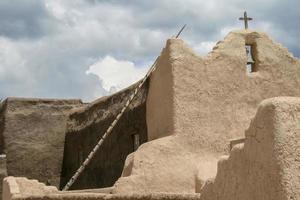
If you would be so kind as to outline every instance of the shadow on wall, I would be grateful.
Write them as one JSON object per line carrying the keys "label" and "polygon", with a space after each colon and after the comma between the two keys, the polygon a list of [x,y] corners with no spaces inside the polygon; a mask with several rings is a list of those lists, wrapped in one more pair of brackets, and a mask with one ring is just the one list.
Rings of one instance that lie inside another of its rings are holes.
{"label": "shadow on wall", "polygon": [[[113,185],[117,179],[121,176],[123,168],[127,155],[135,151],[138,145],[147,142],[146,107],[146,99],[148,84],[146,84],[136,99],[122,117],[110,135],[106,139],[90,163],[70,189],[85,189],[109,187]],[[115,117],[122,108],[129,96],[133,91],[135,85],[130,87],[111,96],[102,98],[93,103],[83,110],[71,115],[70,122],[74,126],[67,131],[65,142],[64,157],[61,177],[60,188],[63,188],[67,182],[81,165],[91,151],[115,118]]]}

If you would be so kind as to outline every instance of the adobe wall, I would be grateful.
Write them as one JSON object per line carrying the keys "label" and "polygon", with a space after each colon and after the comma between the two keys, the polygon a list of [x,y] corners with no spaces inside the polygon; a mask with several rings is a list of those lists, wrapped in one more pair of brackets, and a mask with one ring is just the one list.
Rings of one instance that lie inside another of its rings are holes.
{"label": "adobe wall", "polygon": [[[146,100],[148,84],[144,84],[141,91],[119,121],[109,137],[105,141],[91,162],[71,188],[72,189],[78,189],[107,187],[112,186],[121,175],[125,160],[128,154],[134,152],[133,135],[138,133],[141,144],[147,141],[146,108]],[[108,97],[103,97],[87,105],[86,107],[75,110],[70,116],[68,123],[68,129],[66,135],[66,139],[64,155],[63,170],[61,182],[61,188],[65,185],[94,147],[120,111],[123,107],[135,88],[137,84],[134,85]]]}
{"label": "adobe wall", "polygon": [[6,154],[6,164],[7,174],[10,176],[25,176],[29,178],[33,178],[45,183],[47,183],[58,187],[59,185],[61,169],[63,157],[63,150],[64,146],[66,125],[68,113],[71,109],[82,104],[80,100],[65,100],[43,99],[11,98],[7,98],[3,103],[3,107],[0,118],[4,119],[0,135],[4,142],[4,146],[2,152]]}
{"label": "adobe wall", "polygon": [[[127,159],[129,164],[125,166],[123,175],[115,184],[114,193],[155,192],[195,192],[197,188],[202,186],[207,179],[212,178],[216,175],[218,158],[229,150],[229,139],[244,137],[243,133],[254,116],[258,105],[264,99],[279,96],[300,96],[300,62],[279,44],[273,42],[267,35],[253,31],[247,30],[231,32],[225,39],[217,44],[212,53],[203,58],[198,56],[181,39],[169,39],[157,65],[158,70],[151,76],[149,90],[149,94],[147,98],[147,121],[149,137],[159,138],[143,145]],[[253,44],[257,72],[246,74],[246,55],[245,44]],[[172,74],[165,78],[167,73]]]}
{"label": "adobe wall", "polygon": [[151,194],[117,195],[98,193],[97,190],[91,190],[88,192],[84,190],[83,191],[79,191],[59,192],[56,188],[47,186],[34,180],[31,180],[24,178],[6,177],[3,183],[4,185],[4,189],[3,200],[40,200],[44,199],[53,200],[74,200],[72,199],[83,200],[200,200],[200,194],[165,194],[167,193]]}
{"label": "adobe wall", "polygon": [[[206,57],[201,59],[190,51],[185,50],[186,46],[181,39],[172,41],[170,47],[173,53],[173,71],[174,83],[173,87],[174,93],[174,113],[175,129],[174,134],[182,134],[191,139],[188,143],[192,144],[196,140],[196,144],[198,148],[203,148],[215,152],[226,152],[229,138],[243,137],[243,132],[249,125],[250,120],[254,117],[258,105],[262,100],[273,97],[282,96],[300,96],[300,63],[298,59],[293,57],[287,50],[280,45],[272,41],[266,34],[253,31],[243,31],[230,32],[223,41],[218,43],[211,54]],[[246,64],[247,61],[245,48],[245,44],[252,44],[255,51],[256,67],[257,72],[246,74]]]}
{"label": "adobe wall", "polygon": [[53,186],[47,186],[43,183],[39,182],[36,180],[30,180],[24,177],[19,177],[17,178],[9,176],[10,177],[6,177],[3,181],[3,190],[2,199],[5,200],[20,199],[25,198],[29,196],[35,196],[39,195],[42,196],[58,193],[58,190]]}
{"label": "adobe wall", "polygon": [[[0,133],[3,133],[4,129],[5,118],[4,111],[5,113],[5,108],[6,104],[2,101],[1,103],[0,101]],[[4,152],[4,139],[3,134],[0,134],[0,154],[3,154]]]}
{"label": "adobe wall", "polygon": [[[260,200],[288,200],[300,198],[300,182],[299,171],[300,161],[299,157],[300,153],[300,98],[288,97],[278,97],[263,101],[260,105],[256,114],[245,134],[245,144],[236,144],[231,151],[229,156],[224,156],[218,163],[218,171],[215,179],[209,180],[202,186],[196,189],[199,193],[187,194],[183,192],[177,191],[177,193],[149,193],[145,192],[128,194],[124,193],[120,194],[108,194],[98,190],[60,192],[56,188],[47,186],[34,180],[30,180],[23,178],[8,177],[4,179],[4,186],[3,194],[4,200],[30,199],[35,200],[48,199],[52,200],[73,199],[103,199],[126,200],[132,199],[141,200],[199,200],[251,200],[255,199]],[[202,180],[196,178],[196,182]]]}
{"label": "adobe wall", "polygon": [[281,97],[266,100],[261,103],[255,117],[246,133],[246,137],[245,144],[241,144],[234,147],[229,156],[223,157],[218,164],[218,172],[216,178],[205,185],[201,191],[201,200],[251,200],[255,199],[258,200],[262,199],[267,200],[292,200],[300,199],[300,178],[299,174],[300,158],[300,98]]}
{"label": "adobe wall", "polygon": [[[4,101],[0,102],[0,181],[2,182],[3,178],[7,176],[6,156],[4,153],[4,138],[2,132],[3,134],[5,123],[5,115],[6,105]],[[2,188],[2,184],[1,182],[0,184],[0,198],[1,200]]]}
{"label": "adobe wall", "polygon": [[173,106],[173,98],[174,94],[172,89],[173,81],[172,67],[170,62],[170,53],[171,53],[169,48],[164,48],[158,60],[156,69],[155,76],[153,73],[151,76],[151,89],[149,90],[146,104],[148,109],[147,108],[146,116],[149,141],[156,139],[173,134],[174,130]]}

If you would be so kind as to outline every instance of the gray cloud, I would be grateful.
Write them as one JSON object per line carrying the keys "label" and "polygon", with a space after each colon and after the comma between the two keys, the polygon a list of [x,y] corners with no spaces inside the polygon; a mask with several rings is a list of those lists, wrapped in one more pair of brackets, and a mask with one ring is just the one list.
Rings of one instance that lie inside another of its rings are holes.
{"label": "gray cloud", "polygon": [[[296,56],[300,56],[300,41],[299,37],[300,29],[297,25],[300,18],[300,13],[298,7],[300,3],[295,0],[286,1],[272,0],[256,0],[244,2],[236,0],[219,1],[215,0],[206,1],[198,0],[157,0],[147,1],[133,0],[129,1],[105,0],[47,0],[43,1],[37,0],[1,0],[0,5],[0,97],[15,96],[26,96],[72,98],[82,98],[86,100],[92,100],[99,96],[109,94],[102,86],[102,80],[94,75],[85,73],[91,65],[108,55],[120,60],[134,61],[136,67],[143,67],[158,55],[167,38],[175,34],[186,22],[188,26],[181,36],[194,48],[203,48],[209,44],[222,39],[224,32],[233,28],[243,28],[242,23],[237,20],[243,13],[245,8],[254,20],[249,26],[267,32],[276,40],[288,47]],[[208,49],[200,49],[202,53]]]}
{"label": "gray cloud", "polygon": [[35,0],[28,0],[24,1],[16,0],[5,0],[0,2],[0,35],[10,38],[16,39],[23,38],[33,38],[40,37],[51,32],[51,27],[54,25],[50,15],[49,17],[47,10],[43,1]]}

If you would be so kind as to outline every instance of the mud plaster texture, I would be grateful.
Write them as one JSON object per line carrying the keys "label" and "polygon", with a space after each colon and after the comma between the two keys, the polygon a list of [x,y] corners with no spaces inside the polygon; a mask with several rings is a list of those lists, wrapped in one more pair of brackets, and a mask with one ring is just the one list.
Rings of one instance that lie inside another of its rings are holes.
{"label": "mud plaster texture", "polygon": [[[244,132],[248,127],[256,112],[259,103],[265,99],[280,96],[300,96],[300,62],[289,53],[286,48],[274,42],[265,34],[250,30],[246,31],[232,31],[225,39],[217,44],[209,55],[203,58],[198,56],[181,39],[169,39],[158,61],[157,69],[151,77],[147,101],[147,118],[148,136],[151,141],[144,144],[135,152],[128,157],[121,177],[114,186],[113,193],[165,192],[190,193],[198,192],[198,188],[202,188],[206,180],[215,177],[217,170],[217,162],[220,156],[228,152],[230,139],[244,137]],[[253,56],[256,62],[256,72],[246,74],[246,57],[245,44],[252,45],[253,49]]]}
{"label": "mud plaster texture", "polygon": [[270,200],[296,200],[300,199],[300,127],[300,98],[282,97],[277,98],[269,99],[262,102],[259,107],[256,115],[249,128],[246,132],[246,137],[245,144],[236,145],[232,150],[229,157],[223,157],[218,164],[218,172],[214,181],[207,182],[202,189],[201,194],[201,200],[236,200],[240,199],[247,200],[259,199]]}
{"label": "mud plaster texture", "polygon": [[[138,133],[140,145],[147,141],[146,110],[146,100],[148,84],[146,83],[137,96],[116,125],[111,134],[107,138],[93,159],[84,172],[73,185],[71,189],[99,188],[112,186],[121,175],[122,171],[127,155],[134,151],[134,135]],[[94,147],[120,111],[123,107],[135,88],[137,84],[134,85],[108,97],[103,97],[93,102],[82,108],[74,109],[68,121],[68,129],[66,135],[66,141],[64,153],[63,171],[62,173],[61,186],[62,188],[79,167]]]}
{"label": "mud plaster texture", "polygon": [[58,193],[58,190],[53,186],[47,186],[43,183],[41,183],[36,180],[30,180],[26,178],[22,177],[17,178],[9,176],[10,177],[6,177],[3,181],[3,192],[2,199],[7,200],[17,199],[22,197],[38,195],[43,196]]}
{"label": "mud plaster texture", "polygon": [[66,100],[44,99],[10,98],[7,98],[3,103],[2,111],[0,112],[3,120],[1,136],[3,143],[1,151],[6,154],[6,162],[7,174],[10,176],[27,176],[25,177],[36,179],[42,182],[59,187],[60,176],[63,158],[63,153],[65,137],[66,125],[68,113],[71,109],[82,104],[80,100]]}
{"label": "mud plaster texture", "polygon": [[51,200],[109,200],[200,200],[200,194],[171,194],[167,193],[147,194],[143,194],[125,195],[127,194],[119,195],[115,195],[99,193],[95,192],[77,191],[62,192],[58,191],[55,187],[50,186],[50,187],[38,182],[35,180],[30,180],[23,178],[8,177],[4,179],[4,186],[3,199],[8,200],[40,200],[44,199]]}

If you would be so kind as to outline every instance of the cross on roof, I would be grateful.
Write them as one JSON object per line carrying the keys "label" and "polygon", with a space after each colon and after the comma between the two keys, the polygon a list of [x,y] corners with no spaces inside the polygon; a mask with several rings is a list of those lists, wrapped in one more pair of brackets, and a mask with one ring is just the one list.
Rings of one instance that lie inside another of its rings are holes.
{"label": "cross on roof", "polygon": [[247,16],[247,12],[245,10],[244,15],[244,17],[240,17],[239,20],[243,20],[245,25],[245,29],[248,29],[248,21],[252,20],[254,19]]}

